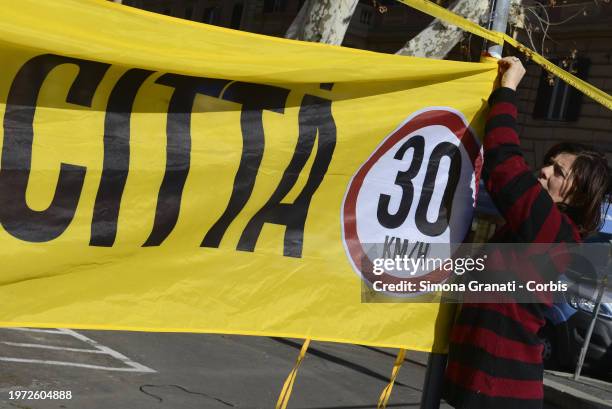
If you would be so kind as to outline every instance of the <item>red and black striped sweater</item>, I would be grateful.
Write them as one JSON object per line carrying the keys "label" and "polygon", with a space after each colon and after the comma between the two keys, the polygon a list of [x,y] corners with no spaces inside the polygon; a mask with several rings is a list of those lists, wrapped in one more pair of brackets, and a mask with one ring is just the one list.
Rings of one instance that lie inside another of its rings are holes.
{"label": "red and black striped sweater", "polygon": [[[543,393],[543,381],[542,349],[537,334],[544,323],[543,312],[549,306],[545,303],[522,304],[515,302],[500,303],[464,303],[452,331],[444,391],[447,402],[456,408],[467,409],[491,408],[500,409],[538,409],[542,407]],[[482,176],[494,202],[506,220],[506,224],[490,241],[501,243],[559,243],[580,241],[580,235],[576,226],[570,218],[559,210],[527,165],[520,150],[516,122],[517,112],[515,91],[508,88],[499,88],[492,93],[489,99],[490,111],[488,115],[484,145],[484,163]],[[531,274],[537,276],[539,267],[531,266]]]}

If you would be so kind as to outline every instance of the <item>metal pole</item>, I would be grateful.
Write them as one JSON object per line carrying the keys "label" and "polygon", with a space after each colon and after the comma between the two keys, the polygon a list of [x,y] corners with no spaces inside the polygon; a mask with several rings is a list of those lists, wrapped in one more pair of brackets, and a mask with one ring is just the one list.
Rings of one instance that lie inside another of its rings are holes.
{"label": "metal pole", "polygon": [[429,357],[425,376],[423,389],[420,406],[420,409],[439,409],[442,394],[443,380],[447,359],[447,354],[431,353]]}
{"label": "metal pole", "polygon": [[[507,32],[506,31],[510,8],[510,0],[495,0],[494,10],[492,16],[491,30],[503,33]],[[503,48],[503,45],[494,45],[488,48],[488,53],[493,56],[501,57]]]}
{"label": "metal pole", "polygon": [[[431,352],[428,359],[421,398],[420,409],[439,409],[442,396],[444,381],[444,375],[447,363],[448,355],[446,354]],[[443,298],[440,302],[440,316],[448,318],[436,323],[435,335],[445,338],[450,336],[450,332],[456,317],[458,305]]]}
{"label": "metal pole", "polygon": [[586,335],[581,349],[579,358],[576,369],[574,375],[574,380],[578,380],[581,372],[588,349],[598,314],[599,314],[601,304],[603,296],[607,283],[607,276],[601,281],[595,307],[593,311],[593,315]]}

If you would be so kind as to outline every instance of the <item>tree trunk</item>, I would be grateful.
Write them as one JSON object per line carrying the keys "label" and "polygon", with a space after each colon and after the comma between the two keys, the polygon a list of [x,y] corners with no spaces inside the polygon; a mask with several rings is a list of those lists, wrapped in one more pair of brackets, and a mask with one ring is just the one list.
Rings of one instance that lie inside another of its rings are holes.
{"label": "tree trunk", "polygon": [[306,0],[296,17],[287,31],[286,38],[340,45],[342,42],[351,19],[357,4],[359,0]]}
{"label": "tree trunk", "polygon": [[[463,31],[457,27],[436,19],[422,31],[404,45],[396,54],[439,59],[443,59],[463,37]],[[489,2],[486,0],[456,0],[450,5],[449,10],[470,20],[480,24],[481,20],[488,19]]]}

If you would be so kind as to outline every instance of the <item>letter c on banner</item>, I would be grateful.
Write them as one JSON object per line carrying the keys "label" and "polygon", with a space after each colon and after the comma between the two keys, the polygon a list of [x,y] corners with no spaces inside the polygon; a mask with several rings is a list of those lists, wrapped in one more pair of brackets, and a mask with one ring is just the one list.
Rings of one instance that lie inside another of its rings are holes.
{"label": "letter c on banner", "polygon": [[4,137],[0,175],[0,222],[8,233],[21,240],[32,242],[46,242],[54,239],[63,233],[73,219],[83,186],[86,171],[86,167],[62,163],[54,196],[48,208],[42,211],[32,210],[26,202],[26,191],[31,168],[33,136],[33,124],[38,94],[46,78],[53,69],[64,64],[76,64],[79,68],[79,72],[69,90],[66,102],[89,107],[96,89],[110,65],[91,61],[47,54],[32,58],[21,67],[12,84],[8,95],[4,120]]}

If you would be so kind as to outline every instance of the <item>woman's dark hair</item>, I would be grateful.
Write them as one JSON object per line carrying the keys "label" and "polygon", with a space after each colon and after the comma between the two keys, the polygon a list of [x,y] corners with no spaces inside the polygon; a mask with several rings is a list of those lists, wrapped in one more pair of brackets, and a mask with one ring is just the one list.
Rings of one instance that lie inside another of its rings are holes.
{"label": "woman's dark hair", "polygon": [[565,212],[577,225],[582,235],[585,236],[599,228],[602,222],[602,204],[611,192],[611,182],[610,172],[605,155],[594,147],[585,144],[570,142],[562,142],[551,147],[544,157],[544,164],[550,163],[553,158],[562,153],[574,154],[576,158],[571,168],[572,185],[567,194],[569,200],[567,204],[558,204],[561,210]]}

